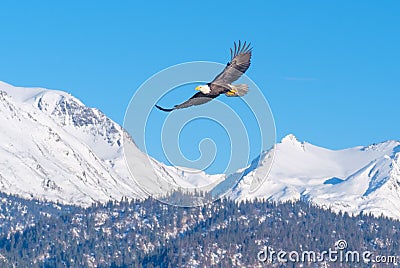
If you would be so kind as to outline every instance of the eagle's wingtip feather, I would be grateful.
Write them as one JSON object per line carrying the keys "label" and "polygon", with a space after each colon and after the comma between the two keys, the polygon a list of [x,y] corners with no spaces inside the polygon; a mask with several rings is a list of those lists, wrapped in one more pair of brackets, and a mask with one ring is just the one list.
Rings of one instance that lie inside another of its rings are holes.
{"label": "eagle's wingtip feather", "polygon": [[167,109],[157,105],[155,105],[155,107],[162,111],[166,112],[170,112],[175,109],[171,108],[173,109]]}
{"label": "eagle's wingtip feather", "polygon": [[246,41],[242,44],[241,40],[237,41],[239,42],[234,41],[234,47],[233,51],[232,48],[230,49],[231,53],[231,60],[237,56],[238,55],[243,53],[247,53],[251,54],[253,47],[251,46],[251,42],[247,43],[247,41]]}

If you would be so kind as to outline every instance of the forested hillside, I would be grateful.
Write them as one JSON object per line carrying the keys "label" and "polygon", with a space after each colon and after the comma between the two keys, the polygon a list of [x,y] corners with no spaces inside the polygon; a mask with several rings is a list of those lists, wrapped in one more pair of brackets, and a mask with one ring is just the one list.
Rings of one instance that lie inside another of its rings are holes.
{"label": "forested hillside", "polygon": [[[26,200],[2,194],[0,226],[2,235],[0,242],[0,261],[4,267],[170,267],[197,267],[266,266],[257,259],[258,252],[266,246],[287,251],[312,250],[318,252],[334,247],[336,241],[343,239],[347,241],[349,250],[368,250],[381,255],[397,255],[400,251],[400,225],[398,221],[362,215],[351,217],[346,214],[337,214],[311,206],[303,202],[279,204],[258,202],[236,203],[225,199],[202,207],[192,208],[180,208],[163,204],[153,199],[148,199],[143,202],[123,200],[102,205],[98,204],[86,209],[32,200]],[[327,263],[328,267],[339,267],[339,264]],[[290,267],[297,264],[288,262],[283,266]],[[316,268],[315,263],[304,264]]]}

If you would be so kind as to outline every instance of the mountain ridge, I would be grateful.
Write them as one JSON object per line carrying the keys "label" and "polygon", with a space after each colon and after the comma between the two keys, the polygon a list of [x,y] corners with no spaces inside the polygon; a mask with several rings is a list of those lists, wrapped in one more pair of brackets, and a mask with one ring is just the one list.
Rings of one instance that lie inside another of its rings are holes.
{"label": "mountain ridge", "polygon": [[[104,202],[108,200],[119,200],[124,197],[141,199],[147,196],[131,176],[125,163],[122,141],[127,133],[117,124],[96,108],[90,108],[68,93],[39,88],[21,88],[0,82],[0,122],[4,127],[0,132],[0,191],[11,194],[17,194],[26,198],[41,198],[73,205],[87,206],[94,202]],[[379,216],[381,212],[390,217],[400,218],[400,184],[400,142],[392,140],[367,146],[361,146],[340,150],[332,150],[299,141],[293,134],[288,134],[269,151],[260,156],[260,165],[247,167],[245,174],[227,196],[238,201],[243,200],[262,199],[282,202],[287,201],[305,200],[322,207],[328,207],[336,211],[346,211],[350,213],[371,212]],[[171,183],[196,187],[202,183],[223,182],[223,176],[197,173],[195,177],[185,174],[154,159],[150,159],[155,172],[171,179]],[[264,181],[260,174],[267,174],[266,170],[273,158],[275,152],[275,159],[269,175],[258,189],[250,189],[251,182],[255,180]],[[135,153],[136,168],[140,168],[140,161],[149,157],[137,149]],[[154,177],[153,171],[141,170],[142,176]]]}

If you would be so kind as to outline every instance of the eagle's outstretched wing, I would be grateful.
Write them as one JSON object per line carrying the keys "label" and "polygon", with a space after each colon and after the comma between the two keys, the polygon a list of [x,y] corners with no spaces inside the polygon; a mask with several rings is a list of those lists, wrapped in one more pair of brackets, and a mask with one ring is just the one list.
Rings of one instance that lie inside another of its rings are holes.
{"label": "eagle's outstretched wing", "polygon": [[222,85],[230,84],[240,78],[241,75],[246,72],[250,65],[250,61],[252,53],[252,47],[250,47],[250,43],[247,45],[245,41],[242,47],[240,40],[238,46],[234,42],[234,50],[230,49],[231,55],[231,61],[227,65],[223,71],[211,82],[211,84]]}
{"label": "eagle's outstretched wing", "polygon": [[194,94],[191,98],[184,102],[180,104],[174,106],[174,108],[169,109],[163,108],[157,105],[154,106],[161,110],[166,112],[170,112],[177,109],[181,109],[196,105],[200,105],[208,102],[218,96],[219,95],[207,95],[201,92],[197,92],[199,93]]}

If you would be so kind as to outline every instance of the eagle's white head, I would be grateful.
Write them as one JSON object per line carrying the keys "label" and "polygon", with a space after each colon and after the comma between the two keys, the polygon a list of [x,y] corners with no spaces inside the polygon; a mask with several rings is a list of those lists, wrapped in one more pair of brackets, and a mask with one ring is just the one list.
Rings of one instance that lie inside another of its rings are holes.
{"label": "eagle's white head", "polygon": [[207,85],[200,85],[195,88],[195,89],[200,91],[204,94],[209,94],[211,91],[210,87]]}

